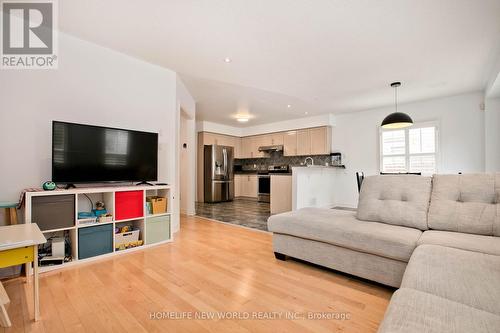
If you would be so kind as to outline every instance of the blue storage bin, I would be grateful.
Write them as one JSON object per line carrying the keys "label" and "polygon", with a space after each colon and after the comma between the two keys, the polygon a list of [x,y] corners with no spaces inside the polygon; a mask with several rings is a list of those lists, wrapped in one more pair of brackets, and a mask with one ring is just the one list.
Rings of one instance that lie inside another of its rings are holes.
{"label": "blue storage bin", "polygon": [[78,231],[78,258],[83,259],[100,255],[113,252],[113,225],[111,224],[81,228]]}

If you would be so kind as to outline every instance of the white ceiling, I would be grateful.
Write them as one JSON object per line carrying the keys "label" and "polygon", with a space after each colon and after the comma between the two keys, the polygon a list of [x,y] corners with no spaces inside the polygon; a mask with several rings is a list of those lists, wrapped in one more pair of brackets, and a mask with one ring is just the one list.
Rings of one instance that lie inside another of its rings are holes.
{"label": "white ceiling", "polygon": [[[401,102],[405,102],[484,89],[500,51],[500,0],[204,0],[148,0],[134,1],[112,0],[88,0],[84,1],[59,1],[59,23],[61,30],[93,42],[177,71],[197,101],[197,118],[235,126],[249,126],[310,115],[346,112],[382,106],[393,102],[393,91],[387,85],[392,81],[404,81],[399,93]],[[237,112],[248,112],[255,118],[245,124],[237,123],[233,118]],[[225,63],[224,57],[230,57],[233,62]]]}

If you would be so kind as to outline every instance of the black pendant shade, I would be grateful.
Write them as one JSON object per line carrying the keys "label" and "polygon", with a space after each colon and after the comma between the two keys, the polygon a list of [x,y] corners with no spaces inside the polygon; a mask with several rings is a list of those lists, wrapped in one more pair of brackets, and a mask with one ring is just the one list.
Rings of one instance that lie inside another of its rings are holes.
{"label": "black pendant shade", "polygon": [[404,113],[398,111],[397,88],[401,86],[401,82],[394,82],[389,85],[395,89],[395,111],[397,112],[392,113],[385,117],[381,124],[381,127],[389,129],[395,129],[408,127],[413,125],[413,121],[410,116]]}
{"label": "black pendant shade", "polygon": [[385,117],[381,125],[384,128],[404,128],[413,125],[413,121],[410,116],[404,113],[400,112],[394,112]]}

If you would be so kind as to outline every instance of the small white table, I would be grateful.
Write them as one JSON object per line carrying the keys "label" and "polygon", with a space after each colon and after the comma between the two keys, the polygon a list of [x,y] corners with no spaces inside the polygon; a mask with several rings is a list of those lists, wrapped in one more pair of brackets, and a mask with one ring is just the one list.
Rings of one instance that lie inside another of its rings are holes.
{"label": "small white table", "polygon": [[39,292],[38,269],[38,245],[45,243],[46,239],[36,223],[23,224],[4,226],[0,227],[0,268],[29,263],[33,262],[33,280],[34,302],[34,312],[35,322],[39,319],[40,314],[39,307]]}

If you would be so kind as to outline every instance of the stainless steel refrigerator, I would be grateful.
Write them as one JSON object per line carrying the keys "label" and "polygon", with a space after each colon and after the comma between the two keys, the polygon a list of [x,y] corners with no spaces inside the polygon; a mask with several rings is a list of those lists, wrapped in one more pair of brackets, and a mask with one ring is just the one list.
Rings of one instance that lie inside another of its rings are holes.
{"label": "stainless steel refrigerator", "polygon": [[214,145],[204,145],[204,198],[205,202],[220,202],[233,200],[234,196],[233,161],[234,163],[233,147]]}

